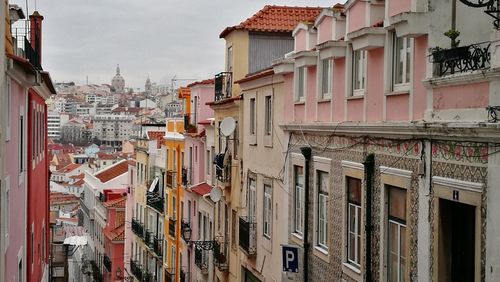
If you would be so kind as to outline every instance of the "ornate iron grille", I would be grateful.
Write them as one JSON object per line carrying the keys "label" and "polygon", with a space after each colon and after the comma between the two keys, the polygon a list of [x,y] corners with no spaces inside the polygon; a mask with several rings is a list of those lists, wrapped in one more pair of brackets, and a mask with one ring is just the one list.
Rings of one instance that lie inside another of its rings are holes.
{"label": "ornate iron grille", "polygon": [[485,13],[494,18],[494,23],[493,21],[494,27],[498,29],[500,26],[500,0],[459,0],[463,3],[468,6],[476,8],[486,8]]}
{"label": "ornate iron grille", "polygon": [[445,49],[435,50],[432,54],[431,60],[435,65],[435,74],[438,76],[443,76],[451,74],[467,72],[479,70],[489,69],[491,57],[490,48],[491,43],[485,42],[486,43],[481,43],[449,49]]}
{"label": "ornate iron grille", "polygon": [[255,231],[256,226],[255,222],[247,217],[239,217],[239,244],[248,255],[253,255],[256,251],[256,229]]}

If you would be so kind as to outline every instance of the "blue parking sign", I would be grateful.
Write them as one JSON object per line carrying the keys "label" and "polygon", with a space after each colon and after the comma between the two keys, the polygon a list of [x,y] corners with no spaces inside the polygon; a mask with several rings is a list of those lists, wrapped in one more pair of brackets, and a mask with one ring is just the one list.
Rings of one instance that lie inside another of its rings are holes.
{"label": "blue parking sign", "polygon": [[286,245],[282,245],[282,259],[283,271],[286,272],[293,272],[298,273],[298,247],[296,246]]}

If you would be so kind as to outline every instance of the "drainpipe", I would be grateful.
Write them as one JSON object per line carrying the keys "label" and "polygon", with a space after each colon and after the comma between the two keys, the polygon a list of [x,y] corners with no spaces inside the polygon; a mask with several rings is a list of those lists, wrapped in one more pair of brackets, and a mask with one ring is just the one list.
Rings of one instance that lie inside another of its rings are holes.
{"label": "drainpipe", "polygon": [[304,207],[305,211],[304,220],[304,244],[303,242],[304,250],[304,259],[303,263],[304,267],[304,281],[307,282],[308,280],[308,254],[309,246],[308,235],[308,231],[309,199],[309,172],[310,162],[312,151],[310,147],[302,147],[300,150],[305,159],[304,176],[305,203]]}
{"label": "drainpipe", "polygon": [[363,163],[365,170],[366,192],[366,200],[365,217],[366,221],[365,228],[366,243],[365,266],[365,282],[372,282],[371,271],[371,245],[372,237],[371,239],[372,231],[372,221],[371,219],[372,201],[373,178],[375,167],[374,153],[367,155]]}

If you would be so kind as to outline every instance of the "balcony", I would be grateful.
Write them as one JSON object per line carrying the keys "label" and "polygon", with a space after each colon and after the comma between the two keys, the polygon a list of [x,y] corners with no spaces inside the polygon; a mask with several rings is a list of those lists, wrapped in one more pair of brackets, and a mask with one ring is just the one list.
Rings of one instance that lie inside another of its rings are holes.
{"label": "balcony", "polygon": [[171,189],[176,188],[176,172],[171,170],[170,170],[166,172],[166,186]]}
{"label": "balcony", "polygon": [[431,60],[434,64],[434,75],[439,77],[459,73],[463,73],[481,70],[489,69],[491,57],[490,50],[491,42],[484,42],[486,43],[481,43],[447,49],[435,48],[434,49],[431,55]]}
{"label": "balcony", "polygon": [[220,271],[228,271],[227,250],[228,252],[227,247],[225,242],[214,241],[213,245],[214,265],[219,268]]}
{"label": "balcony", "polygon": [[152,274],[149,271],[145,270],[143,272],[143,278],[142,282],[154,282],[153,278],[154,278]]}
{"label": "balcony", "polygon": [[230,72],[222,72],[216,75],[215,76],[215,94],[214,101],[220,101],[224,99],[231,98],[232,96],[232,73]]}
{"label": "balcony", "polygon": [[202,274],[208,274],[208,251],[201,248],[202,247],[196,246],[195,249],[195,265],[200,269]]}
{"label": "balcony", "polygon": [[157,211],[157,212],[162,213],[164,212],[164,198],[159,195],[158,193],[154,192],[147,192],[147,205],[151,207]]}
{"label": "balcony", "polygon": [[153,240],[153,248],[154,252],[158,257],[162,257],[163,255],[163,239],[159,238],[155,236]]}
{"label": "balcony", "polygon": [[176,231],[176,220],[172,219],[169,219],[169,234],[170,236],[175,237]]}
{"label": "balcony", "polygon": [[148,230],[146,230],[144,234],[144,239],[143,239],[145,244],[150,248],[153,248],[153,239],[152,232]]}
{"label": "balcony", "polygon": [[190,223],[187,219],[182,219],[181,222],[181,235],[183,235],[183,232],[186,230],[191,230]]}
{"label": "balcony", "polygon": [[[40,62],[40,48],[41,43],[40,36],[31,30],[30,28],[19,27],[14,29],[13,27],[12,34],[14,41],[14,55],[24,58],[29,61],[34,68],[38,70],[42,70]],[[29,21],[17,21],[23,24],[23,27],[27,22],[29,25]],[[33,45],[30,40],[35,42]],[[28,37],[32,37],[31,39]]]}
{"label": "balcony", "polygon": [[185,282],[186,280],[186,272],[185,274],[184,270],[181,269],[180,272],[180,282]]}
{"label": "balcony", "polygon": [[191,119],[191,114],[185,114],[184,117],[184,130],[188,133],[195,133],[197,132],[197,128],[196,124],[192,123],[192,122],[196,121],[196,115],[193,116],[193,119]]}
{"label": "balcony", "polygon": [[130,266],[132,274],[135,276],[137,280],[142,281],[143,277],[142,267],[139,265],[137,261],[131,260],[130,262]]}
{"label": "balcony", "polygon": [[191,169],[189,168],[182,168],[182,184],[186,189],[187,187],[187,186],[191,184]]}
{"label": "balcony", "polygon": [[218,180],[224,184],[229,184],[231,180],[231,167],[230,162],[231,164],[230,156],[226,159],[225,153],[221,153],[216,155],[214,162],[216,172],[216,176]]}
{"label": "balcony", "polygon": [[144,227],[142,223],[141,223],[136,219],[132,219],[132,229],[133,233],[135,233],[138,237],[143,238],[144,234]]}
{"label": "balcony", "polygon": [[256,251],[256,224],[252,218],[246,217],[239,217],[239,244],[242,249],[249,255],[255,255]]}
{"label": "balcony", "polygon": [[103,264],[108,272],[111,272],[111,267],[112,263],[110,259],[107,255],[104,255],[103,262]]}

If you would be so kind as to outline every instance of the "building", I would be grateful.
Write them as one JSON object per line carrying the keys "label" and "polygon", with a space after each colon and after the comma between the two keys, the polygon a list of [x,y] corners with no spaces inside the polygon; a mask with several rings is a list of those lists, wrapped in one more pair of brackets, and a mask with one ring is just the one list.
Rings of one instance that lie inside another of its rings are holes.
{"label": "building", "polygon": [[122,196],[122,192],[115,196],[119,198],[112,198],[113,194],[108,194],[107,200],[103,204],[107,211],[106,226],[103,231],[105,237],[103,262],[104,268],[103,277],[103,281],[114,281],[123,279],[124,267],[124,252],[125,230],[125,212],[126,196]]}
{"label": "building", "polygon": [[123,141],[129,139],[132,133],[132,125],[131,121],[135,118],[133,116],[127,115],[113,115],[110,114],[106,115],[96,115],[93,120],[93,136],[102,142],[102,144],[111,146],[115,148],[119,149]]}
{"label": "building", "polygon": [[[250,196],[246,196],[248,175],[243,169],[244,161],[242,157],[241,145],[245,136],[240,134],[245,125],[244,120],[240,85],[233,83],[248,75],[271,67],[273,60],[278,59],[293,50],[294,46],[292,32],[298,22],[311,21],[320,13],[321,9],[317,8],[285,7],[277,6],[266,6],[253,16],[235,26],[225,28],[219,36],[226,41],[225,52],[225,70],[215,76],[215,82],[214,101],[208,103],[214,111],[215,137],[215,155],[217,187],[223,191],[221,200],[216,203],[215,234],[216,241],[214,245],[214,262],[216,266],[216,279],[222,281],[243,280],[263,280],[263,275],[254,269],[261,271],[262,267],[253,267],[257,265],[262,265],[264,256],[257,256],[258,262],[253,257],[253,250],[250,254],[244,247],[238,247],[238,235],[239,220],[246,216],[253,216],[248,209],[240,206],[250,207],[249,203],[240,203],[242,198],[250,199]],[[221,122],[228,117],[236,122],[235,130],[228,136],[221,136],[219,128]],[[247,219],[246,227],[254,226],[254,222]],[[273,279],[281,279],[279,276]]]}
{"label": "building", "polygon": [[47,118],[47,124],[48,138],[50,138],[54,140],[59,140],[61,137],[61,127],[69,121],[69,115],[56,112],[49,112]]}
{"label": "building", "polygon": [[123,93],[125,88],[125,81],[123,77],[122,77],[120,73],[120,69],[119,65],[117,65],[116,72],[116,74],[111,81],[111,88],[112,92],[121,93]]}
{"label": "building", "polygon": [[[45,102],[55,91],[49,73],[42,70],[41,64],[42,52],[41,38],[43,17],[36,11],[30,16],[28,21],[24,21],[25,15],[18,5],[9,5],[9,12],[3,14],[9,17],[4,20],[10,25],[5,27],[6,73],[6,88],[5,121],[3,135],[5,142],[2,147],[2,154],[9,165],[3,166],[2,192],[1,196],[2,218],[1,232],[4,268],[1,280],[49,281],[48,262],[49,202],[46,118],[47,109]],[[19,34],[10,34],[11,25],[21,24],[30,28]]]}
{"label": "building", "polygon": [[60,141],[63,143],[69,143],[77,145],[87,145],[91,142],[92,138],[92,131],[88,128],[88,124],[75,120],[71,120],[61,126],[60,132]]}

